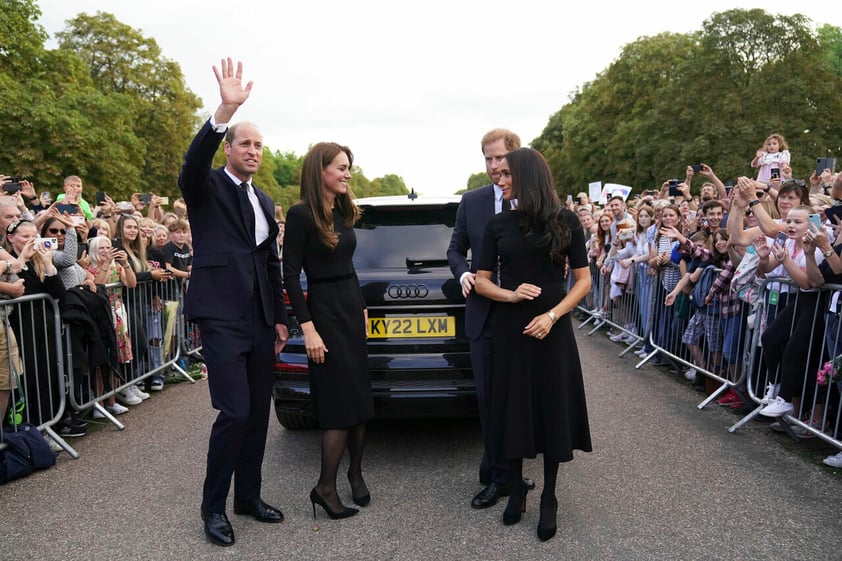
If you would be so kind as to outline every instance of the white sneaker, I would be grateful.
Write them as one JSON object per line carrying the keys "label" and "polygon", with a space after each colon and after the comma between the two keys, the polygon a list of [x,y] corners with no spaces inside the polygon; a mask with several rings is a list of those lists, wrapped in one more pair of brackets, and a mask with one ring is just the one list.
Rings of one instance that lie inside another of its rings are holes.
{"label": "white sneaker", "polygon": [[777,396],[780,388],[780,384],[768,383],[766,388],[766,392],[761,400],[761,404],[767,405],[771,403]]}
{"label": "white sneaker", "polygon": [[150,394],[146,393],[147,392],[142,391],[138,385],[130,386],[130,388],[134,395],[142,400],[145,400],[150,398]]}
{"label": "white sneaker", "polygon": [[120,391],[115,394],[115,398],[119,401],[127,405],[137,405],[141,403],[142,399],[134,394],[131,388],[134,386],[130,386]]}
{"label": "white sneaker", "polygon": [[614,342],[621,342],[625,340],[626,334],[622,332],[618,332],[614,334],[609,336],[609,339]]}
{"label": "white sneaker", "polygon": [[785,414],[791,414],[794,410],[794,406],[788,402],[779,397],[775,397],[768,405],[759,411],[759,414],[769,417],[779,417]]}
{"label": "white sneaker", "polygon": [[691,368],[684,372],[684,377],[689,381],[695,381],[697,376],[697,372],[695,368]]}
{"label": "white sneaker", "polygon": [[823,463],[829,466],[837,468],[842,468],[842,451],[834,455],[829,456],[823,460]]}
{"label": "white sneaker", "polygon": [[120,415],[125,413],[129,411],[129,409],[123,406],[116,402],[112,405],[105,405],[105,408],[113,415]]}
{"label": "white sneaker", "polygon": [[634,354],[641,358],[645,358],[649,353],[643,349],[642,348],[634,352]]}

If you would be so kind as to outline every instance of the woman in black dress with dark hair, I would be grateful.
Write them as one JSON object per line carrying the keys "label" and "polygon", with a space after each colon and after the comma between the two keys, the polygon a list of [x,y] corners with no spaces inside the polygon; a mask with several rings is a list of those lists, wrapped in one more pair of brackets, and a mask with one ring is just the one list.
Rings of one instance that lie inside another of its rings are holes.
{"label": "woman in black dress with dark hair", "polygon": [[[500,166],[503,199],[517,201],[516,211],[497,214],[487,225],[476,278],[476,291],[494,301],[494,356],[490,395],[490,421],[495,427],[489,434],[498,435],[498,441],[490,443],[498,457],[509,461],[514,484],[503,517],[504,524],[509,525],[519,521],[526,505],[526,490],[522,483],[522,460],[542,453],[544,460],[544,482],[537,535],[544,542],[556,533],[557,500],[555,490],[559,463],[573,460],[573,450],[592,451],[581,368],[569,313],[590,290],[590,277],[582,227],[576,215],[564,208],[555,191],[550,170],[541,154],[533,149],[522,148],[508,153]],[[565,270],[568,266],[576,281],[566,292]],[[491,279],[500,262],[500,287]]]}
{"label": "woman in black dress with dark hair", "polygon": [[[337,493],[336,482],[338,467],[347,444],[350,457],[348,475],[353,500],[357,505],[366,506],[371,499],[361,471],[366,421],[373,417],[374,411],[368,367],[366,340],[368,327],[367,312],[352,261],[356,243],[353,227],[359,213],[348,185],[353,157],[349,148],[333,143],[319,143],[312,147],[303,160],[301,183],[301,200],[287,211],[283,261],[284,283],[294,312],[303,332],[308,361],[312,395],[318,424],[323,429],[321,469],[318,484],[309,494],[315,514],[315,504],[319,504],[331,518],[344,518],[356,514],[358,510],[344,506]],[[306,275],[308,292],[306,300],[299,280],[302,269]]]}

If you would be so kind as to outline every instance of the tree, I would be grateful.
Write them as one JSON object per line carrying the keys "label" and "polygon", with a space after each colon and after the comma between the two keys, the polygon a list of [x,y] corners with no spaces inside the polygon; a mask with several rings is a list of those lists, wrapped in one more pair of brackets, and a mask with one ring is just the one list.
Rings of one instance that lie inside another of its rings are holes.
{"label": "tree", "polygon": [[833,117],[842,107],[838,92],[842,82],[828,58],[837,35],[826,29],[822,36],[827,40],[820,44],[803,16],[772,16],[761,10],[731,10],[711,15],[700,31],[684,34],[668,33],[640,39],[624,48],[621,56],[593,81],[583,86],[551,119],[533,145],[545,154],[561,192],[581,191],[589,181],[599,180],[628,184],[642,189],[656,187],[668,178],[683,177],[686,165],[704,162],[712,166],[722,180],[753,173],[748,165],[756,149],[772,131],[784,134],[792,150],[795,175],[810,176],[814,157],[839,153],[842,128]]}
{"label": "tree", "polygon": [[371,182],[372,192],[376,193],[378,196],[399,195],[404,195],[409,193],[403,178],[394,174],[388,174],[380,178],[376,178]]}
{"label": "tree", "polygon": [[61,50],[74,53],[86,64],[92,85],[107,98],[120,100],[131,112],[132,119],[129,125],[137,140],[135,146],[139,160],[139,177],[129,185],[119,184],[115,190],[122,196],[127,197],[133,192],[152,191],[160,194],[177,195],[177,178],[184,153],[199,124],[195,112],[201,105],[198,99],[185,85],[183,76],[177,63],[164,57],[154,39],[144,37],[140,32],[120,22],[111,14],[99,12],[95,15],[81,14],[68,22],[68,28],[57,34]]}

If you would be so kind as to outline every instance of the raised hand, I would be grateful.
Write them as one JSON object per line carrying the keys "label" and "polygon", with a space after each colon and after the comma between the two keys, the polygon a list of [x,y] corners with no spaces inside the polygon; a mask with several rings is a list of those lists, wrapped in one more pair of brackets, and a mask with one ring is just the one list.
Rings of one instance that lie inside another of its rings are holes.
{"label": "raised hand", "polygon": [[215,65],[213,68],[220,90],[221,104],[233,107],[235,109],[244,103],[249,97],[253,84],[250,80],[244,87],[242,83],[242,62],[238,61],[235,69],[232,58],[221,59],[220,70]]}

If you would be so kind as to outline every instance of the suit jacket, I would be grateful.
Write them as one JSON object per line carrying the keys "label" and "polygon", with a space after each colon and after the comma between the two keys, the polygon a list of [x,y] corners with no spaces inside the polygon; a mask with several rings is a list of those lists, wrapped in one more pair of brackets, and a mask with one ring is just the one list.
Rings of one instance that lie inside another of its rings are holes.
{"label": "suit jacket", "polygon": [[[447,253],[448,261],[453,274],[458,281],[462,274],[469,271],[475,273],[479,255],[482,249],[483,236],[486,225],[495,214],[495,195],[493,185],[490,184],[464,193],[458,209],[456,222]],[[466,335],[471,339],[477,339],[482,332],[491,307],[491,301],[472,290],[466,301]],[[470,248],[472,255],[471,264],[467,262],[467,253]]]}
{"label": "suit jacket", "polygon": [[212,160],[225,133],[215,133],[208,120],[197,134],[186,153],[179,180],[179,186],[187,205],[194,250],[190,283],[185,295],[185,313],[190,320],[211,319],[230,321],[241,319],[250,308],[254,293],[258,290],[266,324],[288,323],[283,299],[280,262],[275,250],[278,227],[274,219],[274,203],[268,195],[253,186],[269,226],[269,237],[257,247],[255,243],[254,230],[248,226],[240,205],[239,188],[222,169],[211,169]]}

